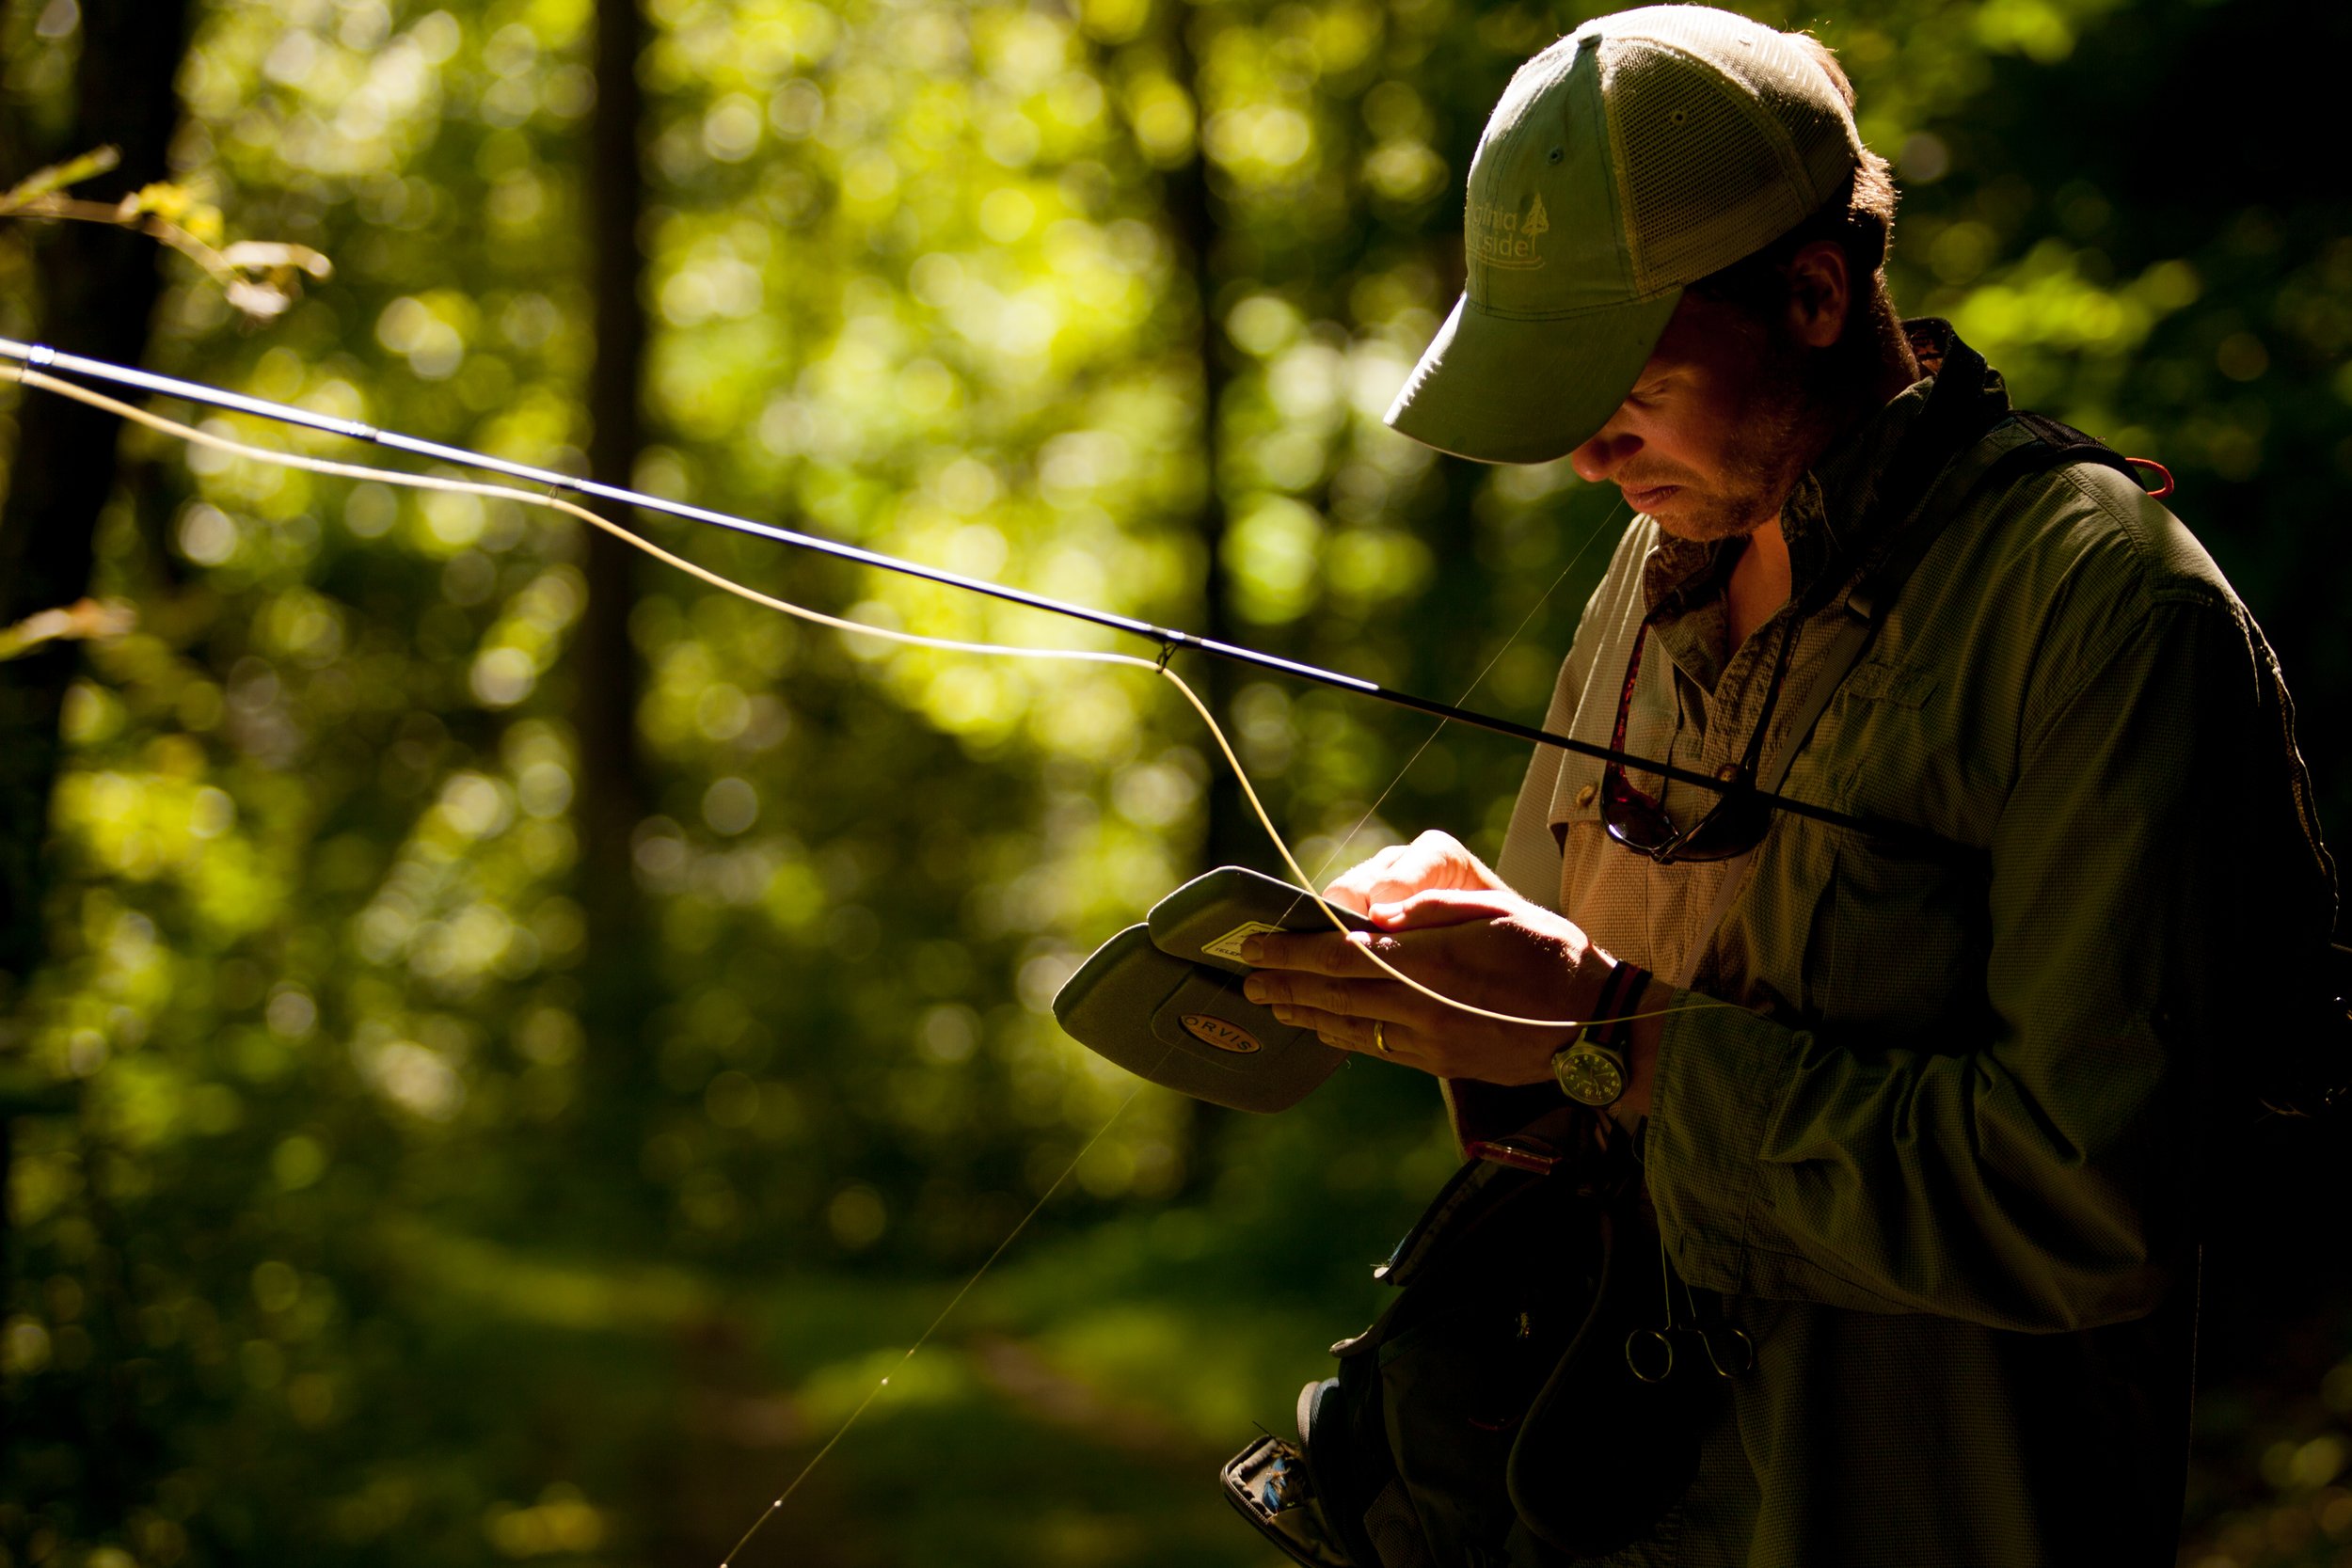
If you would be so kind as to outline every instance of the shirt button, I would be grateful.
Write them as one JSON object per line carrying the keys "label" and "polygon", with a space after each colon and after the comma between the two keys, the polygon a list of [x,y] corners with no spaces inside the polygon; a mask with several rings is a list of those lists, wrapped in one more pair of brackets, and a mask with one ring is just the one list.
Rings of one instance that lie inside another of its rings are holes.
{"label": "shirt button", "polygon": [[1580,809],[1590,806],[1597,796],[1597,784],[1591,783],[1587,783],[1580,788],[1575,798],[1575,805]]}

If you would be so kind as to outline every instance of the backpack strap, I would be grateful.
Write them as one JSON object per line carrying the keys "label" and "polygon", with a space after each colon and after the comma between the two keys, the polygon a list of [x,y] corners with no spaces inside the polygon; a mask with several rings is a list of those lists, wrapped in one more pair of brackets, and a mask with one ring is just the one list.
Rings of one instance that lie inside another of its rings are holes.
{"label": "backpack strap", "polygon": [[2030,411],[2013,410],[2009,419],[2035,434],[2050,450],[2035,460],[2034,467],[2053,467],[2072,462],[2088,462],[2112,467],[2125,474],[2143,486],[2142,470],[2153,471],[2162,482],[2148,493],[2158,498],[2171,494],[2174,484],[2169,469],[2154,459],[2124,456],[2091,436],[2054,419]]}
{"label": "backpack strap", "polygon": [[[1844,595],[1844,611],[1820,671],[1796,710],[1788,736],[1772,764],[1756,782],[1756,788],[1775,795],[1834,695],[1884,620],[1907,580],[1963,502],[1990,481],[2084,461],[2112,467],[2138,481],[2137,463],[2080,431],[2040,414],[2012,410],[1938,468],[1928,467],[1926,481],[1900,473],[1888,486],[1890,500],[1901,496],[1907,477],[1917,491],[1891,546]],[[1982,373],[1983,360],[1964,344],[1952,340],[1937,381]],[[1891,467],[1899,470],[1915,454],[1908,439]],[[1917,418],[1924,427],[1936,412],[1933,396]]]}

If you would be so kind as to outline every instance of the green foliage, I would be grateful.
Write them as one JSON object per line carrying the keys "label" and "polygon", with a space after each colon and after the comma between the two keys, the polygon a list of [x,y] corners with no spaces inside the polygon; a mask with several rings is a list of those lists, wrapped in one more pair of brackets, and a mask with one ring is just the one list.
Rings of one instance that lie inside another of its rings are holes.
{"label": "green foliage", "polygon": [[118,149],[103,146],[58,164],[50,165],[16,182],[5,194],[0,194],[0,216],[17,213],[32,202],[72,184],[113,169],[120,162]]}
{"label": "green foliage", "polygon": [[0,197],[0,217],[60,218],[103,223],[148,233],[199,263],[221,289],[225,302],[257,323],[281,314],[299,294],[303,279],[322,280],[332,276],[332,265],[324,255],[306,246],[280,242],[249,240],[225,244],[222,213],[186,186],[169,182],[151,182],[112,205],[77,199],[60,194],[70,185],[115,169],[121,158],[117,148],[103,147],[34,172]]}
{"label": "green foliage", "polygon": [[[73,759],[55,800],[54,958],[1,1041],[17,1094],[5,1352],[11,1448],[0,1537],[19,1562],[716,1560],[1067,1169],[1072,1179],[747,1554],[745,1561],[1239,1564],[1267,1558],[1212,1495],[1211,1473],[1371,1308],[1363,1274],[1450,1161],[1422,1085],[1367,1062],[1281,1119],[1213,1117],[1099,1065],[1053,1027],[1046,1002],[1087,950],[1196,867],[1214,752],[1161,685],[1133,673],[895,652],[811,631],[675,576],[645,574],[632,617],[654,808],[631,846],[655,924],[642,953],[585,949],[573,636],[586,600],[580,531],[535,509],[294,473],[129,435],[98,587],[137,609],[136,628],[93,644],[65,716]],[[580,466],[590,341],[583,209],[596,181],[646,181],[647,488],[1162,622],[1199,626],[1214,551],[1236,625],[1262,646],[1531,720],[1622,514],[1560,467],[1486,471],[1435,459],[1377,419],[1459,287],[1458,193],[1480,124],[1511,68],[1579,13],[1436,0],[1088,0],[1074,8],[892,0],[653,0],[642,170],[588,167],[590,0],[212,0],[185,63],[178,189],[292,248],[242,256],[260,274],[329,256],[335,269],[256,331],[214,279],[177,261],[150,362],[167,371],[539,465]],[[2188,515],[2272,630],[2309,715],[2341,712],[2345,673],[2318,528],[2351,467],[2352,230],[2340,187],[2238,160],[2210,120],[2143,128],[2290,13],[2105,0],[1862,1],[1818,11],[1759,8],[1836,44],[1908,188],[1893,274],[1905,304],[1952,315],[2031,404],[2173,465]],[[1259,679],[1234,695],[1235,742],[1310,870],[1431,824],[1494,845],[1523,756],[1324,692]],[[786,597],[948,637],[1102,646],[1069,625],[684,525],[638,519],[661,544]],[[2341,1539],[2341,1401],[2244,1428],[2265,1481],[2203,1489],[2213,1513],[2295,1501],[2314,1542]],[[79,39],[72,4],[17,0],[0,22],[19,122],[54,124]],[[661,995],[637,1078],[620,1083],[584,1049],[586,974],[639,964]],[[31,336],[23,225],[0,232],[0,332]],[[1216,224],[1200,278],[1169,191],[1197,171]],[[2305,734],[2329,809],[2347,779],[2332,725]]]}

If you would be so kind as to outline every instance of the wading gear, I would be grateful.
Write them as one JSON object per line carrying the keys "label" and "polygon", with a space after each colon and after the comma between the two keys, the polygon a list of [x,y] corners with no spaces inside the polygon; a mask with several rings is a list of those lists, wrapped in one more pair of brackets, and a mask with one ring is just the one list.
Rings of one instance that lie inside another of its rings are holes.
{"label": "wading gear", "polygon": [[1510,1137],[1487,1144],[1450,1180],[1375,1276],[1399,1293],[1368,1329],[1333,1346],[1339,1374],[1304,1388],[1297,1408],[1299,1442],[1262,1436],[1224,1468],[1225,1491],[1237,1509],[1296,1561],[1320,1568],[1544,1568],[1614,1550],[1652,1528],[1697,1468],[1700,1433],[1722,1392],[1708,1355],[1691,1354],[1656,1368],[1637,1361],[1658,1338],[1699,1336],[1693,1323],[1659,1323],[1656,1241],[1638,1212],[1639,1174],[1622,1135],[1604,1145],[1599,1118],[1578,1107],[1559,1107]]}

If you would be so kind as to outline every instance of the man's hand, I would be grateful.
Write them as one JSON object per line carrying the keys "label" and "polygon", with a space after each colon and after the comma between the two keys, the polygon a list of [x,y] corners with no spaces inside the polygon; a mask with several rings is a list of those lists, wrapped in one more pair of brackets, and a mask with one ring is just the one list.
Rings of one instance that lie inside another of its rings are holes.
{"label": "man's hand", "polygon": [[[1245,980],[1244,995],[1271,1006],[1277,1017],[1344,1050],[1379,1053],[1436,1075],[1510,1085],[1548,1082],[1549,1058],[1570,1033],[1565,1022],[1550,1028],[1496,1022],[1435,1001],[1385,975],[1366,955],[1372,951],[1442,996],[1497,1012],[1541,1020],[1582,1020],[1614,961],[1572,923],[1501,887],[1439,884],[1391,900],[1369,900],[1360,908],[1379,929],[1369,934],[1260,934],[1243,943],[1242,959],[1260,971]],[[1350,872],[1326,895],[1343,903],[1342,891],[1400,885],[1418,878],[1493,878],[1491,873],[1451,838],[1433,832]]]}
{"label": "man's hand", "polygon": [[1375,905],[1402,903],[1419,894],[1436,890],[1510,894],[1507,884],[1452,835],[1434,830],[1422,832],[1409,845],[1390,847],[1343,875],[1324,891],[1325,899],[1360,914],[1368,914]]}

